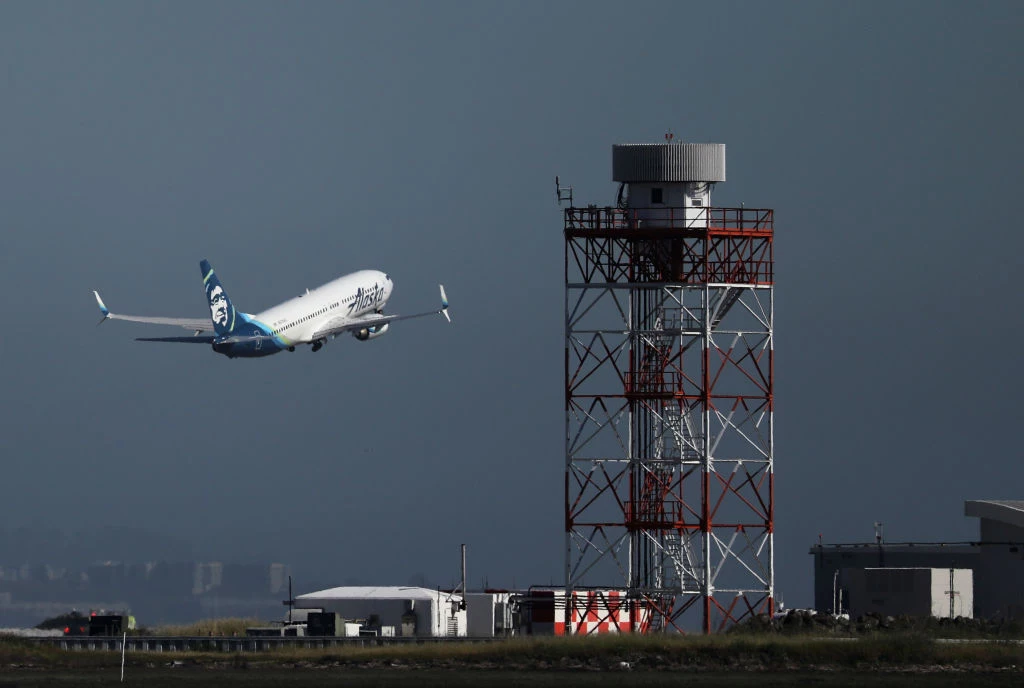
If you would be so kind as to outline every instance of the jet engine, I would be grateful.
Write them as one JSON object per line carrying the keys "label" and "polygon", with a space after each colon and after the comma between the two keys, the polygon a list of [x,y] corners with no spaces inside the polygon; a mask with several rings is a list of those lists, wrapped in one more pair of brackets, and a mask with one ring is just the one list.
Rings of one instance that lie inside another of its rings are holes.
{"label": "jet engine", "polygon": [[366,341],[381,336],[388,330],[389,324],[385,322],[385,324],[378,326],[360,329],[353,332],[353,336],[360,341]]}

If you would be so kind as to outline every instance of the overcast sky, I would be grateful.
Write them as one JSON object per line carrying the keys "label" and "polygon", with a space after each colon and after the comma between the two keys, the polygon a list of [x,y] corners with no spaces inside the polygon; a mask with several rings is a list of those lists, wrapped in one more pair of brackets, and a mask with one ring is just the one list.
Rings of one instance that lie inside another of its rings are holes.
{"label": "overcast sky", "polygon": [[[1022,48],[1024,6],[1019,3],[775,3],[469,2],[325,3],[201,2],[1,3],[0,12],[0,380],[1,523],[76,529],[128,524],[191,542],[197,557],[289,561],[302,581],[406,583],[416,574],[445,585],[457,576],[458,544],[470,544],[470,582],[505,586],[560,582],[564,559],[563,242],[553,177],[574,185],[577,204],[612,204],[611,145],[661,140],[668,128],[682,141],[727,143],[728,181],[716,187],[714,203],[776,209],[776,583],[789,607],[811,604],[812,543],[870,540],[874,521],[884,521],[889,540],[965,540],[977,536],[977,521],[962,516],[964,499],[1024,497],[1020,425],[1022,319],[1014,280],[1021,272]],[[435,307],[438,281],[449,289],[453,326],[435,318],[402,324],[372,343],[340,338],[315,355],[307,349],[260,360],[228,360],[203,347],[136,343],[133,338],[178,332],[117,322],[98,327],[92,288],[117,312],[198,317],[207,313],[197,261],[208,257],[239,310],[255,312],[357,268],[385,269],[396,283],[389,310],[400,313]]]}

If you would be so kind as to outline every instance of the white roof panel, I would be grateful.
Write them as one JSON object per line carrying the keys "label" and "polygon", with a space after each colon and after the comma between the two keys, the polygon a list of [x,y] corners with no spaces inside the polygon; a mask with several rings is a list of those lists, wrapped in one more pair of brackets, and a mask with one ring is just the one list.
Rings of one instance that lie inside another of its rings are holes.
{"label": "white roof panel", "polygon": [[973,500],[965,502],[965,516],[984,518],[1024,528],[1024,500]]}
{"label": "white roof panel", "polygon": [[[404,600],[413,599],[424,600],[449,599],[449,594],[447,593],[420,587],[404,586],[343,586],[296,596],[296,600],[302,600],[306,601],[317,600],[350,599],[378,599],[385,600],[400,599]],[[452,599],[461,600],[461,595],[451,595]]]}

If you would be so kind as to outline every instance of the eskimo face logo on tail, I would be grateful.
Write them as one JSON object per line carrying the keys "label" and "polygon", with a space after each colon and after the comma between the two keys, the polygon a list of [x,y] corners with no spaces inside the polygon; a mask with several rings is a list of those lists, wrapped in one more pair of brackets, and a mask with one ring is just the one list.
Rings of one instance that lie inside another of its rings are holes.
{"label": "eskimo face logo on tail", "polygon": [[227,300],[219,283],[211,289],[208,294],[208,298],[211,311],[211,319],[216,325],[227,326],[228,320],[228,307]]}

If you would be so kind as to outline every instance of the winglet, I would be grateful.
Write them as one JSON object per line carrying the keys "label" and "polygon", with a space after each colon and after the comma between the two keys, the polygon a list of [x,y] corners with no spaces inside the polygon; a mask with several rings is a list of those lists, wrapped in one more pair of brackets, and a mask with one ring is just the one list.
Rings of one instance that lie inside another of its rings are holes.
{"label": "winglet", "polygon": [[94,290],[94,295],[102,314],[103,314],[103,318],[99,321],[98,325],[103,323],[107,319],[110,317],[110,313],[98,293],[98,291]]}
{"label": "winglet", "polygon": [[449,323],[451,323],[451,319],[448,311],[449,303],[443,285],[439,285],[442,303],[442,307],[440,313],[446,318]]}

